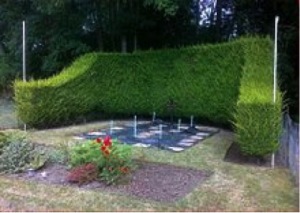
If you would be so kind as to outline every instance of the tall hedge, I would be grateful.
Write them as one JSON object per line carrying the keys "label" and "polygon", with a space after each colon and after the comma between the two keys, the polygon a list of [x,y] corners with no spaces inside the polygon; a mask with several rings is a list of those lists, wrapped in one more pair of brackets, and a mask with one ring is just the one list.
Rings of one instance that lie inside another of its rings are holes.
{"label": "tall hedge", "polygon": [[234,122],[236,135],[236,141],[244,154],[260,157],[264,156],[273,152],[278,148],[278,141],[281,132],[282,118],[282,95],[277,86],[276,97],[276,104],[273,100],[273,93],[272,44],[269,39],[261,39],[255,38],[241,43],[244,50],[245,60],[243,68],[243,74],[241,80],[240,93],[237,105]]}
{"label": "tall hedge", "polygon": [[152,51],[129,54],[114,54],[92,53],[83,56],[60,74],[47,80],[30,81],[26,83],[15,81],[15,97],[19,117],[26,123],[36,127],[53,126],[86,114],[92,112],[104,115],[150,115],[154,111],[160,116],[170,116],[166,106],[169,100],[173,99],[176,104],[175,115],[184,118],[192,115],[218,123],[228,123],[228,119],[233,119],[232,112],[235,108],[239,92],[239,85],[243,60],[243,52],[238,42],[225,44],[200,46],[171,50]]}
{"label": "tall hedge", "polygon": [[92,113],[102,116],[123,115],[127,116],[138,115],[150,115],[154,111],[160,116],[170,116],[166,106],[171,98],[176,104],[174,115],[182,118],[194,115],[199,120],[203,119],[222,124],[227,124],[233,122],[238,142],[244,154],[260,156],[273,152],[278,146],[277,140],[280,133],[282,96],[278,90],[277,97],[277,103],[273,103],[272,45],[269,38],[244,38],[232,42],[214,45],[197,46],[179,49],[142,52],[131,54],[118,54],[90,53],[81,57],[58,75],[48,79],[26,82],[16,81],[14,85],[18,116],[26,123],[35,127],[48,127],[58,125]]}

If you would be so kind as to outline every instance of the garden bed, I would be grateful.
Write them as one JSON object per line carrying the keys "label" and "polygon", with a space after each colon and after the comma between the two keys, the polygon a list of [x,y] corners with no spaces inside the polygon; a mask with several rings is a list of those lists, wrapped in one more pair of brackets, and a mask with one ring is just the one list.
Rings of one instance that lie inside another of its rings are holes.
{"label": "garden bed", "polygon": [[184,197],[209,177],[212,173],[207,171],[203,171],[190,168],[182,167],[159,163],[156,163],[137,161],[138,167],[131,175],[126,177],[118,185],[107,185],[99,181],[94,181],[80,186],[77,184],[71,183],[66,180],[66,176],[68,175],[68,171],[67,166],[56,164],[47,165],[42,169],[35,172],[22,173],[10,175],[12,177],[32,181],[36,181],[48,184],[56,184],[74,187],[78,187],[87,190],[95,190],[106,191],[121,194],[126,194],[131,196],[163,202],[173,202]]}

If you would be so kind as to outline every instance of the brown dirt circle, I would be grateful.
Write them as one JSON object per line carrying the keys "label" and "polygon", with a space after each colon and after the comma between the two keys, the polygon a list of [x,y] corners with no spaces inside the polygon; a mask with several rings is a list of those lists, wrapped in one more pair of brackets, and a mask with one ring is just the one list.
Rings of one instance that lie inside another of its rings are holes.
{"label": "brown dirt circle", "polygon": [[46,165],[44,168],[35,172],[29,172],[10,175],[14,178],[18,178],[32,181],[36,181],[48,184],[56,184],[82,188],[85,190],[103,190],[117,193],[124,194],[146,199],[163,202],[173,202],[184,197],[205,180],[212,174],[212,172],[183,167],[180,167],[167,164],[146,162],[138,161],[138,168],[128,177],[118,185],[107,185],[99,181],[95,181],[80,186],[70,183],[65,179],[69,172],[66,166],[57,164]]}

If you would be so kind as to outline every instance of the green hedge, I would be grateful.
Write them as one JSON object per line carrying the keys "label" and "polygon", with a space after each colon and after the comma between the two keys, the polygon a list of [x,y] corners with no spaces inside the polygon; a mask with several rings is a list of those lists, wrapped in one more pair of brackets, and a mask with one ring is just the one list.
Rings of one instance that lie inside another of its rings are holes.
{"label": "green hedge", "polygon": [[26,83],[15,81],[15,99],[17,103],[17,109],[20,119],[29,125],[36,127],[54,126],[92,112],[102,115],[118,115],[133,116],[133,114],[142,115],[151,115],[154,110],[158,116],[170,116],[166,106],[169,99],[173,99],[177,105],[175,115],[182,118],[192,115],[218,123],[228,123],[228,120],[233,118],[232,113],[236,105],[243,61],[243,54],[238,42],[225,44],[198,46],[176,50],[167,50],[144,52],[132,54],[111,54],[93,53],[85,55],[76,61],[59,75],[46,80],[31,81]]}
{"label": "green hedge", "polygon": [[176,117],[187,118],[193,114],[199,121],[206,120],[220,124],[228,124],[233,122],[237,136],[237,141],[246,154],[261,156],[271,152],[277,147],[277,139],[279,134],[281,117],[281,95],[278,91],[277,103],[274,105],[272,101],[273,76],[272,71],[272,46],[269,38],[244,38],[232,42],[212,45],[197,46],[179,49],[142,52],[131,54],[116,54],[92,53],[84,55],[58,75],[48,79],[26,82],[16,81],[14,85],[18,116],[27,124],[36,127],[47,127],[59,125],[93,113],[96,117],[146,115],[151,115],[154,110],[161,117],[168,117],[169,113],[166,106],[169,99],[173,99],[177,105],[174,113]]}
{"label": "green hedge", "polygon": [[276,104],[273,103],[273,93],[272,44],[269,39],[257,39],[246,40],[248,42],[242,42],[245,56],[245,62],[243,68],[243,76],[241,80],[240,93],[237,105],[234,122],[236,135],[236,141],[245,155],[250,155],[260,157],[264,156],[273,152],[278,148],[278,141],[281,132],[282,116],[282,96],[277,87]]}

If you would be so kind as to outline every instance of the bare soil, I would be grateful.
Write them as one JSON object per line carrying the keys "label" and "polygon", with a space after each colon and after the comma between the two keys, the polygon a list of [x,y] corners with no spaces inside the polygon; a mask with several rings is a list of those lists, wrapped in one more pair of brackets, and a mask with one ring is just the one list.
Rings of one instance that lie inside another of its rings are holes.
{"label": "bare soil", "polygon": [[85,190],[98,190],[111,192],[120,194],[124,194],[146,199],[163,202],[173,202],[184,197],[205,180],[212,174],[211,172],[198,170],[190,168],[174,166],[172,165],[158,163],[144,162],[138,161],[138,168],[129,176],[124,179],[117,185],[107,185],[100,181],[94,181],[80,186],[74,183],[70,183],[65,179],[69,172],[66,166],[57,164],[48,165],[41,169],[35,172],[29,172],[10,175],[14,178],[18,178],[32,181],[36,181],[48,184],[56,184],[82,188]]}

